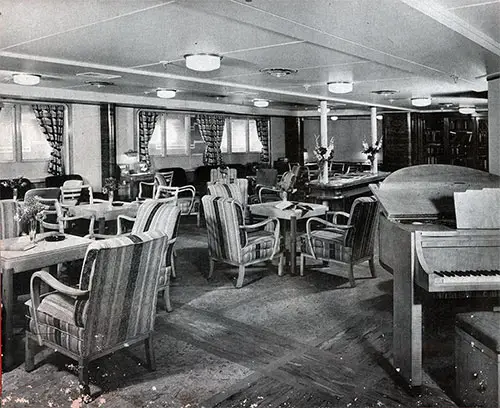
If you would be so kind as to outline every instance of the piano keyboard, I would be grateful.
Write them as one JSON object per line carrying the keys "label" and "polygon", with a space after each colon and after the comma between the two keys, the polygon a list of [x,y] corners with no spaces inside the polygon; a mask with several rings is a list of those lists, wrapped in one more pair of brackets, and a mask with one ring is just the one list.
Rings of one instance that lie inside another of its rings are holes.
{"label": "piano keyboard", "polygon": [[500,283],[500,270],[474,270],[458,271],[433,271],[433,282],[436,284],[444,284],[455,283],[459,284],[461,283],[465,284],[474,283]]}

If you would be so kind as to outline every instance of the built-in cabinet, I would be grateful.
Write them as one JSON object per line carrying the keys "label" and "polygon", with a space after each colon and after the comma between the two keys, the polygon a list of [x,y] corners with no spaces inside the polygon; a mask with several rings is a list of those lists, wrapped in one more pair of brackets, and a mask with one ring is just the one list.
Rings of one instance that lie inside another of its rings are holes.
{"label": "built-in cabinet", "polygon": [[412,137],[416,142],[416,163],[421,164],[449,164],[467,167],[488,171],[488,128],[487,117],[472,117],[468,115],[434,114],[416,114],[412,121]]}

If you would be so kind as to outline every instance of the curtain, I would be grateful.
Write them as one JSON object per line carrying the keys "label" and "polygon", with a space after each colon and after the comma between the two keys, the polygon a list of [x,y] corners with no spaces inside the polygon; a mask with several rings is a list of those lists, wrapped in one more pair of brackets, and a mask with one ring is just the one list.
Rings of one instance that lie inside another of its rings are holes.
{"label": "curtain", "polygon": [[260,155],[260,161],[266,163],[270,163],[269,144],[269,122],[268,118],[257,118],[256,121],[257,134],[260,141],[262,145],[262,149]]}
{"label": "curtain", "polygon": [[64,133],[64,106],[60,105],[37,105],[32,105],[33,110],[43,132],[46,136],[48,142],[52,149],[51,156],[48,165],[48,173],[55,175],[63,175],[64,171],[62,157],[62,152]]}
{"label": "curtain", "polygon": [[151,167],[151,162],[149,152],[149,142],[154,131],[156,122],[158,115],[156,112],[146,111],[140,111],[139,116],[139,161],[145,164],[148,171]]}
{"label": "curtain", "polygon": [[195,119],[199,129],[202,138],[205,143],[205,150],[203,156],[203,161],[204,165],[213,165],[218,166],[222,164],[221,142],[225,123],[225,117],[220,115],[196,115]]}

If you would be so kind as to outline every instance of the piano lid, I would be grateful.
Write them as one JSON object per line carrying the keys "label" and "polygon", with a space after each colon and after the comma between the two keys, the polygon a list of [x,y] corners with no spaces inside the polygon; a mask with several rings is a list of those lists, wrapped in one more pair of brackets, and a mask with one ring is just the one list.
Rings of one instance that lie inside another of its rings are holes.
{"label": "piano lid", "polygon": [[382,209],[389,219],[405,221],[418,220],[455,219],[454,192],[463,192],[470,189],[493,188],[500,188],[500,176],[495,175],[479,170],[458,166],[437,164],[420,165],[403,168],[394,172],[378,185],[371,184],[370,188],[379,201]]}

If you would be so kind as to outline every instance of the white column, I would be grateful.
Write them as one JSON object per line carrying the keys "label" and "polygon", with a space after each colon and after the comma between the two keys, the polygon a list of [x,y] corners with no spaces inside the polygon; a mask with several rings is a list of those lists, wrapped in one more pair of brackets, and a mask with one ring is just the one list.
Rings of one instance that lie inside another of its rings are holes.
{"label": "white column", "polygon": [[[371,117],[370,115],[371,123],[371,144],[373,147],[377,141],[377,111],[376,107],[371,107]],[[377,174],[378,168],[378,159],[377,155],[374,155],[373,168],[373,172]]]}
{"label": "white column", "polygon": [[[328,143],[328,130],[327,124],[328,126],[327,107],[327,101],[320,101],[320,134],[321,146],[327,147]],[[322,171],[322,178],[324,181],[328,180],[328,163],[325,163],[324,168],[319,170]]]}
{"label": "white column", "polygon": [[500,78],[496,78],[488,81],[488,149],[489,153],[488,162],[489,167],[488,171],[493,174],[500,175]]}

